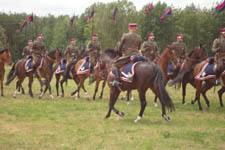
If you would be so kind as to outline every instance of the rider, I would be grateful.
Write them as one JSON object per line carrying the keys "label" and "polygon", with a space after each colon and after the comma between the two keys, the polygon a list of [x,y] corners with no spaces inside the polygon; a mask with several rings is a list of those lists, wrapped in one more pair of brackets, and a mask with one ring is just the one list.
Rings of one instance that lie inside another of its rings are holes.
{"label": "rider", "polygon": [[[147,57],[150,61],[154,61],[154,60],[156,57],[158,53],[158,46],[157,44],[154,40],[155,37],[153,33],[152,33],[148,35],[148,41],[145,41],[142,45],[142,46],[141,50],[143,55]],[[147,52],[149,51],[150,53]]]}
{"label": "rider", "polygon": [[178,58],[181,58],[181,60],[185,60],[184,59],[186,56],[186,46],[184,42],[183,41],[183,35],[182,34],[178,34],[176,37],[177,41],[172,43],[172,45],[177,54]]}
{"label": "rider", "polygon": [[97,34],[93,34],[92,36],[92,40],[88,43],[87,48],[88,53],[89,52],[90,68],[90,73],[89,84],[93,83],[94,81],[94,73],[93,73],[95,62],[96,64],[96,56],[97,58],[100,54],[101,50],[101,46],[99,41],[98,40],[98,36]]}
{"label": "rider", "polygon": [[32,52],[33,62],[33,67],[35,68],[40,64],[41,58],[41,57],[45,55],[46,51],[46,48],[42,40],[43,39],[43,35],[42,34],[38,34],[37,38],[38,39],[33,42],[32,50],[31,54]]}
{"label": "rider", "polygon": [[77,46],[76,45],[76,39],[74,38],[73,37],[70,41],[70,45],[67,46],[65,53],[66,58],[68,63],[69,63],[74,59],[77,57],[78,57],[79,53],[79,50]]}
{"label": "rider", "polygon": [[28,40],[28,45],[23,48],[22,55],[24,58],[30,55],[31,55],[32,47],[32,43],[33,45],[32,40]]}
{"label": "rider", "polygon": [[223,67],[223,62],[224,64],[223,60],[225,59],[225,28],[224,28],[220,30],[220,38],[215,39],[213,43],[212,50],[212,52],[216,53],[215,57],[216,67],[217,65],[216,70],[216,85],[220,84],[219,83],[219,79],[220,75],[224,69],[225,68],[221,68]]}
{"label": "rider", "polygon": [[130,61],[130,56],[135,55],[140,55],[139,50],[141,46],[141,37],[136,33],[137,29],[137,24],[130,24],[128,25],[129,29],[129,33],[123,35],[121,41],[119,48],[119,52],[122,56],[116,60],[112,66],[112,72],[114,73],[115,77],[115,78],[112,83],[113,86],[119,86],[120,83],[119,68],[125,64],[129,63]]}

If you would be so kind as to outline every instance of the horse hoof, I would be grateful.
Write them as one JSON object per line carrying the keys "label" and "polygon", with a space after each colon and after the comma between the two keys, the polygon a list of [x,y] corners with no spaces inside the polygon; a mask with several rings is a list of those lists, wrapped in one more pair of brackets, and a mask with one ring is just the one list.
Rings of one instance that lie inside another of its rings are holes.
{"label": "horse hoof", "polygon": [[128,101],[127,104],[128,105],[131,103]]}
{"label": "horse hoof", "polygon": [[118,113],[120,117],[124,117],[126,115],[122,112],[120,112]]}
{"label": "horse hoof", "polygon": [[171,121],[170,117],[165,114],[164,113],[163,117],[166,121],[170,122]]}
{"label": "horse hoof", "polygon": [[191,104],[194,104],[194,101],[192,99]]}
{"label": "horse hoof", "polygon": [[134,100],[133,95],[130,100],[133,101]]}
{"label": "horse hoof", "polygon": [[64,97],[63,93],[61,96],[62,97]]}
{"label": "horse hoof", "polygon": [[42,97],[40,94],[38,98],[41,99]]}
{"label": "horse hoof", "polygon": [[125,96],[123,96],[122,95],[121,100],[124,100],[125,98]]}
{"label": "horse hoof", "polygon": [[52,96],[51,94],[50,97],[53,101],[54,97],[53,94]]}
{"label": "horse hoof", "polygon": [[134,123],[136,123],[141,120],[141,117],[139,115],[135,121],[134,119]]}
{"label": "horse hoof", "polygon": [[154,102],[154,107],[158,107],[158,104]]}
{"label": "horse hoof", "polygon": [[16,98],[16,95],[13,95],[13,98]]}
{"label": "horse hoof", "polygon": [[185,103],[181,103],[184,105],[186,105],[186,102],[183,102]]}

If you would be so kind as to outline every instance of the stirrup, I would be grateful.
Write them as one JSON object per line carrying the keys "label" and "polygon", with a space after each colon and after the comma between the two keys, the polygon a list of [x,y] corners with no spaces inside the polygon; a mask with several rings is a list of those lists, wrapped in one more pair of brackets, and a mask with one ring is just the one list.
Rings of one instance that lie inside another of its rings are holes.
{"label": "stirrup", "polygon": [[113,80],[112,85],[113,86],[119,86],[120,84],[120,82],[116,80]]}
{"label": "stirrup", "polygon": [[220,85],[220,79],[216,79],[215,85],[217,86]]}

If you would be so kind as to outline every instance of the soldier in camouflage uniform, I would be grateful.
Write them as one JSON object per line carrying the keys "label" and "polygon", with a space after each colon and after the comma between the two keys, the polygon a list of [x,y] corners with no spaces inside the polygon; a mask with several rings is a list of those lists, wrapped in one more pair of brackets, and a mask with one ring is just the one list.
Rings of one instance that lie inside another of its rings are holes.
{"label": "soldier in camouflage uniform", "polygon": [[139,50],[141,46],[141,37],[136,33],[137,27],[137,25],[135,24],[129,24],[129,33],[123,35],[121,41],[119,48],[119,52],[122,56],[115,61],[112,67],[112,72],[114,73],[115,77],[114,81],[112,83],[113,86],[119,86],[120,82],[119,69],[120,67],[130,62],[130,56],[134,55],[138,55],[139,57],[140,53]]}
{"label": "soldier in camouflage uniform", "polygon": [[97,34],[93,34],[92,36],[92,40],[88,43],[86,50],[89,52],[90,68],[90,73],[89,84],[93,83],[94,81],[94,76],[93,71],[95,63],[96,65],[96,60],[97,58],[100,54],[101,50],[101,46],[99,41],[98,40],[98,36]]}
{"label": "soldier in camouflage uniform", "polygon": [[67,62],[67,64],[71,62],[72,62],[72,60],[77,58],[79,54],[79,50],[77,46],[76,47],[76,42],[75,38],[72,38],[70,41],[70,45],[67,46],[65,53],[66,58]]}
{"label": "soldier in camouflage uniform", "polygon": [[31,55],[32,47],[32,43],[33,45],[32,40],[28,40],[28,45],[23,48],[22,56],[25,58],[30,55]]}
{"label": "soldier in camouflage uniform", "polygon": [[219,79],[220,75],[224,70],[223,65],[225,58],[225,28],[223,29],[221,29],[220,32],[220,38],[215,39],[213,43],[212,50],[212,52],[216,53],[215,57],[216,65],[217,63],[216,72],[216,84],[219,84]]}
{"label": "soldier in camouflage uniform", "polygon": [[155,56],[158,56],[158,46],[156,42],[154,41],[154,37],[155,38],[153,33],[152,33],[148,35],[148,41],[145,41],[142,45],[141,49],[142,55],[143,55],[149,59],[151,61],[155,61],[153,60],[157,57]]}
{"label": "soldier in camouflage uniform", "polygon": [[46,51],[46,48],[43,42],[42,43],[43,35],[41,34],[40,33],[37,37],[37,41],[36,39],[33,43],[32,50],[31,54],[32,52],[33,62],[33,67],[35,68],[34,71],[39,64],[40,64],[41,58],[41,57],[45,55]]}
{"label": "soldier in camouflage uniform", "polygon": [[186,56],[186,46],[184,42],[183,44],[183,35],[181,34],[179,34],[177,36],[176,35],[177,41],[172,43],[172,45],[177,54],[178,58],[181,58],[183,61]]}

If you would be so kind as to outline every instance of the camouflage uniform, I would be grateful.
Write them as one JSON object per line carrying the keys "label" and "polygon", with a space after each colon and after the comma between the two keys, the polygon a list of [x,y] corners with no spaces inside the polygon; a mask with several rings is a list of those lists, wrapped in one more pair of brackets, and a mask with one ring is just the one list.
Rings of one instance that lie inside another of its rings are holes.
{"label": "camouflage uniform", "polygon": [[27,57],[25,56],[31,55],[32,47],[30,46],[26,46],[23,48],[22,55],[23,57]]}
{"label": "camouflage uniform", "polygon": [[77,58],[79,54],[79,50],[78,47],[74,46],[76,45],[71,44],[69,45],[68,45],[65,52],[66,60],[69,62],[73,61],[72,60]]}
{"label": "camouflage uniform", "polygon": [[174,48],[174,49],[176,52],[178,56],[179,57],[183,59],[186,57],[186,47],[185,43],[181,42],[173,42],[172,45]]}
{"label": "camouflage uniform", "polygon": [[119,50],[120,42],[119,40],[116,44],[116,45],[114,49],[115,52],[118,52]]}
{"label": "camouflage uniform", "polygon": [[130,56],[134,55],[138,55],[139,57],[140,53],[139,50],[141,46],[141,37],[137,34],[136,33],[131,31],[131,32],[128,33],[123,35],[119,48],[119,53],[123,55],[115,61],[112,67],[112,72],[116,75],[115,79],[118,83],[120,81],[119,72],[120,71],[118,71],[120,67],[130,62]]}
{"label": "camouflage uniform", "polygon": [[32,52],[33,62],[33,66],[36,66],[40,64],[41,58],[45,54],[46,50],[45,46],[42,41],[38,40],[37,40],[33,42],[32,50],[31,54]]}
{"label": "camouflage uniform", "polygon": [[215,60],[216,60],[217,68],[217,73],[218,75],[216,76],[220,75],[221,71],[223,71],[224,68],[220,68],[223,67],[223,59],[225,59],[225,38],[221,37],[222,38],[218,38],[214,40],[212,48],[212,52],[216,53]]}
{"label": "camouflage uniform", "polygon": [[90,73],[93,74],[93,69],[96,62],[96,58],[100,55],[101,49],[100,42],[96,40],[96,41],[93,40],[89,42],[87,46],[87,51],[89,51],[90,68]]}
{"label": "camouflage uniform", "polygon": [[154,41],[145,41],[142,45],[141,50],[143,55],[147,57],[150,61],[153,61],[156,57],[157,52],[158,54],[158,46],[156,42]]}

